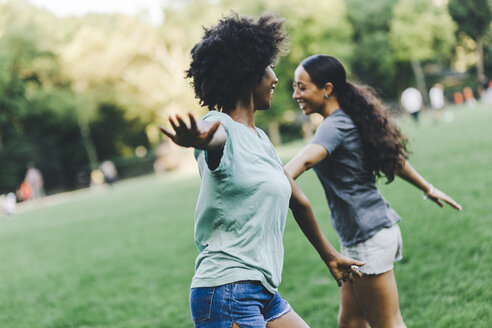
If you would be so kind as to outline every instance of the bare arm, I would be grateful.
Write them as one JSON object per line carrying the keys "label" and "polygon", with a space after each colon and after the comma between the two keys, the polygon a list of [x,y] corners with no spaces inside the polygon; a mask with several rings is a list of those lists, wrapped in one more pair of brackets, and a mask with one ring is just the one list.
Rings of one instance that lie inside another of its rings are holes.
{"label": "bare arm", "polygon": [[328,154],[327,150],[323,146],[316,144],[308,144],[293,158],[286,164],[284,168],[287,172],[293,179],[297,179],[301,174],[323,160]]}
{"label": "bare arm", "polygon": [[456,202],[450,197],[443,192],[433,186],[428,182],[412,167],[408,161],[406,161],[402,169],[398,174],[401,178],[405,180],[423,191],[426,196],[435,202],[441,207],[443,207],[443,201],[447,203],[454,208],[458,210],[462,209],[461,205]]}
{"label": "bare arm", "polygon": [[193,114],[188,113],[190,123],[188,126],[183,119],[177,114],[175,118],[177,122],[171,117],[169,117],[169,121],[174,131],[169,130],[161,126],[160,128],[163,134],[170,138],[176,144],[183,147],[191,147],[204,150],[217,150],[222,148],[227,138],[226,132],[223,126],[218,122],[211,122],[201,121],[197,124]]}
{"label": "bare arm", "polygon": [[337,282],[340,287],[344,281],[353,281],[353,275],[361,277],[361,273],[357,269],[352,267],[353,265],[358,266],[364,265],[365,263],[345,257],[338,253],[328,240],[321,230],[316,220],[310,204],[307,198],[286,171],[286,175],[290,182],[292,190],[292,194],[289,206],[297,223],[307,238],[315,248]]}

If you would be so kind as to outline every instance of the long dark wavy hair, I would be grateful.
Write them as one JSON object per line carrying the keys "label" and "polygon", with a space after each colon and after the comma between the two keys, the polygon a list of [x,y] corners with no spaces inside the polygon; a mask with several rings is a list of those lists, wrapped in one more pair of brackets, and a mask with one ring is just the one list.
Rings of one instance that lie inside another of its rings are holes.
{"label": "long dark wavy hair", "polygon": [[274,63],[280,55],[286,51],[287,43],[287,35],[283,28],[284,20],[274,15],[264,14],[257,19],[246,17],[233,13],[229,16],[224,18],[215,26],[205,30],[202,40],[195,45],[191,51],[192,59],[190,67],[186,72],[186,77],[191,78],[196,97],[200,99],[200,104],[207,107],[211,110],[228,111],[234,108],[238,100],[248,101],[251,91],[261,80],[265,72],[266,67]]}
{"label": "long dark wavy hair", "polygon": [[315,55],[305,59],[301,64],[310,76],[314,84],[321,88],[328,82],[333,83],[333,91],[335,96],[344,112],[348,114],[354,123],[359,133],[363,150],[368,167],[377,179],[385,174],[388,183],[394,180],[394,176],[402,169],[409,154],[407,147],[407,139],[390,119],[386,108],[377,96],[374,90],[368,86],[357,85],[346,80],[346,72],[341,62],[333,56],[323,55]]}

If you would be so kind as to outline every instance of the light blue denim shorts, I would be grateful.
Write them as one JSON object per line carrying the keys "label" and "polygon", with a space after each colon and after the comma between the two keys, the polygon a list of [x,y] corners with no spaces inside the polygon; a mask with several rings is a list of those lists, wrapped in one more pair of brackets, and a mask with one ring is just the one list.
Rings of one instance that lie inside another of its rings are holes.
{"label": "light blue denim shorts", "polygon": [[358,269],[363,273],[369,275],[378,275],[386,272],[392,270],[394,266],[394,262],[398,261],[402,259],[402,238],[400,229],[397,223],[392,226],[381,230],[367,240],[350,246],[341,246],[341,254],[366,263],[366,264]]}
{"label": "light blue denim shorts", "polygon": [[265,328],[267,322],[271,321],[280,317],[292,310],[289,304],[280,297],[279,293],[271,294],[259,281],[239,281],[234,283],[213,287],[204,287],[192,288],[190,292],[190,305],[192,318],[196,328],[231,328],[234,321],[242,328]]}

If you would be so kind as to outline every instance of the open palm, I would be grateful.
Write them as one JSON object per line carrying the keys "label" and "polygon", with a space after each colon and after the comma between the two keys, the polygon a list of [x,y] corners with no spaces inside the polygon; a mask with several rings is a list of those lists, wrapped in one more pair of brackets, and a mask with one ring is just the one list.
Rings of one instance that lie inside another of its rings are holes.
{"label": "open palm", "polygon": [[160,128],[162,132],[178,145],[184,147],[192,147],[198,149],[205,149],[213,137],[220,125],[218,121],[212,124],[206,131],[199,128],[193,115],[189,113],[190,124],[188,126],[186,123],[179,115],[176,115],[175,120],[171,117],[169,117],[169,121],[174,131],[169,130],[161,126]]}

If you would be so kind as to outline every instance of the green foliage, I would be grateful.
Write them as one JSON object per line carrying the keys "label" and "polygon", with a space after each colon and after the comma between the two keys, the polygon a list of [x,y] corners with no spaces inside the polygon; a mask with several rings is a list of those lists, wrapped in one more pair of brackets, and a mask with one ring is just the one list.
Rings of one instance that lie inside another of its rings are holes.
{"label": "green foliage", "polygon": [[134,151],[135,147],[140,146],[149,147],[149,143],[145,133],[145,124],[138,117],[131,119],[126,118],[124,109],[116,104],[108,103],[102,103],[99,106],[96,118],[91,122],[90,127],[91,136],[94,141],[99,161],[102,161],[125,156],[132,156]]}
{"label": "green foliage", "polygon": [[396,58],[401,61],[408,61],[415,60],[422,61],[434,59],[437,57],[449,57],[450,51],[455,41],[454,34],[455,26],[445,7],[434,5],[431,1],[425,0],[399,0],[395,6],[393,12],[393,19],[391,23],[390,42]]}
{"label": "green foliage", "polygon": [[[81,151],[77,126],[69,110],[74,109],[71,93],[62,87],[64,80],[61,76],[56,56],[50,51],[45,49],[41,33],[33,27],[32,21],[23,22],[23,16],[15,16],[11,19],[17,19],[4,28],[0,41],[0,125],[0,193],[15,191],[23,180],[27,163],[33,160],[45,175],[47,189],[59,189],[74,188],[76,184],[76,172],[78,165],[86,160]],[[29,14],[29,9],[23,14]],[[12,10],[17,9],[13,5]]]}
{"label": "green foliage", "polygon": [[[215,25],[220,17],[235,12],[256,16],[266,11],[284,16],[291,39],[289,53],[278,62],[275,70],[279,81],[271,110],[258,113],[257,123],[261,128],[284,133],[283,140],[290,140],[301,135],[300,122],[305,119],[291,98],[293,72],[300,61],[309,55],[323,53],[335,55],[344,62],[351,78],[375,87],[385,98],[396,99],[401,88],[409,84],[409,59],[423,60],[425,75],[426,63],[432,62],[439,72],[431,72],[437,77],[448,66],[454,43],[453,32],[455,28],[443,6],[436,6],[431,0],[380,0],[374,1],[352,0],[305,0],[301,4],[294,0],[248,1],[222,0],[218,1],[200,0],[167,1],[163,3],[165,19],[161,27],[152,26],[135,17],[120,15],[90,14],[82,17],[60,18],[23,0],[0,1],[0,159],[0,191],[12,190],[22,179],[25,162],[32,160],[42,163],[52,187],[58,189],[75,187],[78,171],[89,166],[88,161],[96,162],[94,154],[104,159],[115,156],[122,161],[131,160],[135,144],[153,147],[160,142],[158,125],[164,124],[169,114],[193,112],[201,116],[207,111],[200,108],[184,75],[189,64],[191,47],[203,36],[203,26]],[[479,24],[488,34],[491,10],[476,10],[472,13],[481,16],[460,24],[460,32],[463,24]],[[450,1],[449,9],[456,5],[459,13],[465,12],[463,8],[490,8],[480,1]],[[489,45],[485,39],[485,61],[490,69]],[[52,131],[63,131],[64,141],[54,136]],[[50,156],[57,160],[50,170],[48,163]],[[101,113],[107,104],[116,111]],[[38,119],[38,123],[28,129],[25,125]],[[142,131],[152,137],[150,146]],[[51,150],[46,147],[63,147],[68,149]],[[474,49],[460,47],[466,54]],[[39,119],[42,113],[47,119]]]}
{"label": "green foliage", "polygon": [[488,0],[450,0],[448,4],[449,13],[458,25],[458,29],[474,39],[480,38],[488,32],[490,31],[490,24],[492,20],[492,14]]}
{"label": "green foliage", "polygon": [[[156,79],[145,75],[154,70],[153,74],[160,74],[152,67],[146,70],[140,68],[150,61],[145,56],[153,51],[152,45],[157,43],[151,28],[135,19],[116,16],[109,18],[99,15],[90,15],[83,19],[65,20],[57,18],[22,1],[1,3],[0,24],[0,193],[14,191],[22,181],[25,173],[26,163],[34,161],[44,174],[46,190],[50,191],[76,188],[79,183],[77,178],[81,170],[86,170],[88,159],[87,139],[83,142],[81,132],[93,123],[93,134],[102,158],[129,156],[136,145],[149,146],[145,131],[145,125],[140,117],[146,117],[148,122],[153,115],[148,113],[150,108],[158,107],[159,100],[140,101],[137,96],[143,96],[138,90],[150,90]],[[101,106],[103,114],[108,107],[100,104],[115,99],[126,106],[102,115],[97,115]],[[145,105],[139,113],[132,111],[137,103]],[[125,79],[120,81],[123,70],[126,74]],[[146,74],[138,74],[140,69]]]}
{"label": "green foliage", "polygon": [[383,97],[396,97],[395,82],[397,74],[397,67],[392,49],[390,45],[389,38],[390,23],[392,18],[392,9],[397,0],[383,0],[370,2],[362,0],[346,0],[348,18],[354,29],[353,41],[355,45],[354,49],[354,53],[350,63],[354,77],[363,83],[368,84],[380,92]]}
{"label": "green foliage", "polygon": [[292,83],[294,70],[304,58],[316,54],[329,54],[337,57],[344,62],[348,62],[352,55],[353,45],[351,44],[352,28],[346,17],[346,7],[342,0],[319,1],[309,0],[303,2],[303,6],[299,6],[297,1],[279,1],[274,8],[266,8],[277,12],[286,18],[287,29],[291,37],[291,50],[280,62],[276,67],[276,71],[279,82],[279,87],[276,91],[275,100],[272,105],[272,110],[266,113],[270,120],[273,115],[279,117],[287,110],[298,107],[292,102]]}

